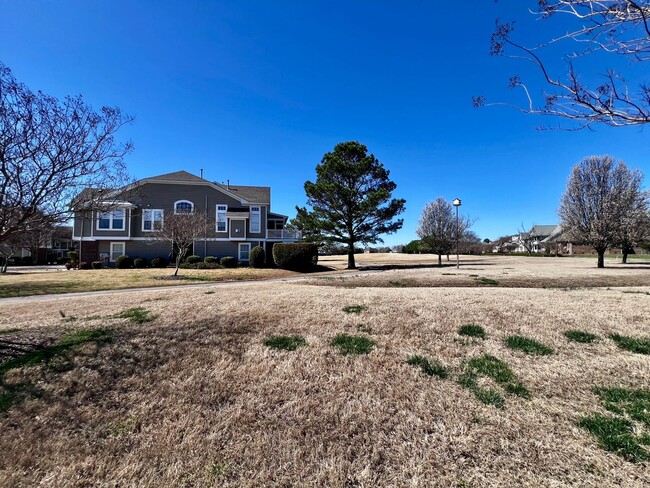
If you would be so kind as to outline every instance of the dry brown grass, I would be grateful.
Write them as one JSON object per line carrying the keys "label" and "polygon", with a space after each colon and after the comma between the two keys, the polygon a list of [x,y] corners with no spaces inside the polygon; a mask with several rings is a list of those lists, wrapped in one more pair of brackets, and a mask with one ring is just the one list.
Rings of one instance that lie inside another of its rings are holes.
{"label": "dry brown grass", "polygon": [[[35,385],[41,395],[17,404],[0,416],[0,486],[297,486],[551,486],[636,487],[650,484],[649,464],[632,464],[598,447],[594,438],[576,426],[579,416],[604,411],[592,389],[595,385],[650,388],[650,357],[621,351],[609,339],[583,345],[567,341],[562,332],[574,328],[599,334],[649,335],[650,303],[646,295],[623,293],[626,289],[402,288],[347,288],[259,282],[236,286],[225,284],[203,289],[184,289],[0,305],[0,329],[22,328],[11,337],[61,334],[66,330],[112,326],[117,332],[112,342],[102,345],[87,344],[77,349],[72,370],[59,372],[40,366],[9,371],[5,381]],[[464,359],[488,353],[506,361],[533,397],[529,400],[507,395],[504,410],[484,405],[452,379]],[[359,326],[371,327],[376,346],[368,356],[341,356],[328,343],[338,333],[358,334]],[[555,355],[533,358],[505,347],[502,339],[514,333],[534,338],[555,348]],[[414,353],[438,359],[452,370],[451,380],[432,379],[405,362]],[[145,307],[159,318],[139,325],[122,319],[81,320],[97,314],[106,317],[135,306]],[[270,335],[301,335],[309,344],[292,352],[271,350],[262,343]],[[488,338],[469,342],[460,339],[456,329],[467,322],[484,326]],[[361,314],[347,314],[341,309],[348,304],[368,307]],[[79,319],[65,324],[58,311]]]}
{"label": "dry brown grass", "polygon": [[176,280],[162,279],[169,278],[173,273],[173,268],[165,269],[114,269],[92,270],[60,270],[52,271],[16,273],[4,275],[0,275],[0,298],[91,291],[112,290],[147,287],[194,284],[201,282],[214,282],[268,279],[293,276],[297,273],[275,269],[260,269],[246,268],[203,270],[180,270],[179,274],[183,279]]}

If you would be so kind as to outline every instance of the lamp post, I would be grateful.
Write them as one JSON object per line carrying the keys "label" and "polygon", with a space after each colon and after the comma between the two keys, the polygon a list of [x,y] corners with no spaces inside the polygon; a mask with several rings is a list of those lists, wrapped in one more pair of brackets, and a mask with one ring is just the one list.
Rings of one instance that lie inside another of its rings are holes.
{"label": "lamp post", "polygon": [[458,270],[459,268],[459,206],[461,205],[461,201],[459,198],[455,198],[452,203],[454,207],[455,205],[456,211],[456,251],[457,259],[456,266]]}

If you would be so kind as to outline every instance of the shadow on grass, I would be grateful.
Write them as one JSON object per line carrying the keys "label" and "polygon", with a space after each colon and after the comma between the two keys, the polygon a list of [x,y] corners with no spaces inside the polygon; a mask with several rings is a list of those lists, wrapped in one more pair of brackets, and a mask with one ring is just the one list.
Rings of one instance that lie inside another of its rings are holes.
{"label": "shadow on grass", "polygon": [[51,371],[58,372],[68,371],[73,367],[71,351],[77,346],[91,342],[99,344],[109,341],[113,334],[112,329],[94,329],[90,330],[82,330],[65,335],[57,343],[45,346],[33,345],[26,343],[13,342],[9,344],[0,344],[0,350],[14,357],[0,364],[0,413],[4,412],[14,405],[31,398],[38,398],[41,394],[41,390],[35,385],[28,382],[24,383],[8,383],[5,377],[8,372],[14,369],[45,364]]}

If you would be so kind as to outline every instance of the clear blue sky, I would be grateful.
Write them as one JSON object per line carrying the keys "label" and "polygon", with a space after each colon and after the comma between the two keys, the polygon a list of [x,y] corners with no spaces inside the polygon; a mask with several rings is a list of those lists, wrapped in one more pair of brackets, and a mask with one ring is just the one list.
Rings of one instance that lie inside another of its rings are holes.
{"label": "clear blue sky", "polygon": [[556,209],[571,166],[587,155],[609,153],[650,175],[648,130],[629,128],[574,132],[536,130],[543,120],[501,106],[475,110],[470,103],[473,94],[504,101],[517,100],[507,88],[507,77],[518,72],[531,81],[539,80],[519,62],[489,55],[489,41],[496,17],[520,20],[518,36],[525,40],[541,39],[551,26],[525,14],[538,2],[475,0],[454,11],[454,4],[429,1],[306,1],[302,0],[246,1],[65,1],[0,0],[0,60],[30,87],[57,96],[81,93],[94,106],[113,105],[136,117],[135,124],[122,132],[122,138],[132,140],[136,148],[126,161],[136,179],[182,169],[198,174],[203,167],[206,178],[238,184],[272,186],[273,210],[295,216],[294,206],[305,204],[304,181],[315,178],[315,165],[339,142],[358,139],[389,169],[397,187],[395,196],[407,199],[403,231],[385,238],[388,245],[412,240],[423,205],[438,196],[463,199],[463,211],[478,219],[473,229],[484,239],[515,232],[521,224],[556,224]]}

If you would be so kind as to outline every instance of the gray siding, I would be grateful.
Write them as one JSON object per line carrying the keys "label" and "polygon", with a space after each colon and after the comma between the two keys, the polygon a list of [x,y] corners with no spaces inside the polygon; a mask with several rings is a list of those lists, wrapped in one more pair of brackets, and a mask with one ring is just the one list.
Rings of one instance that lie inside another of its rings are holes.
{"label": "gray siding", "polygon": [[245,240],[247,236],[247,226],[248,220],[230,220],[229,223],[230,228],[229,229],[229,237],[232,239],[236,239]]}

